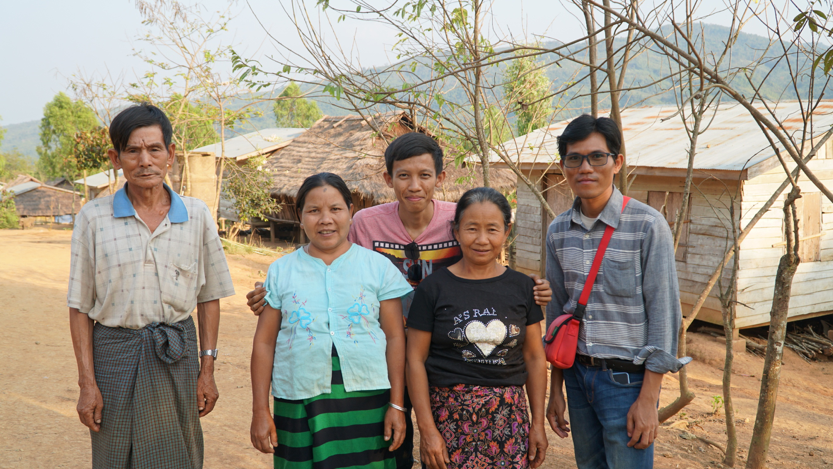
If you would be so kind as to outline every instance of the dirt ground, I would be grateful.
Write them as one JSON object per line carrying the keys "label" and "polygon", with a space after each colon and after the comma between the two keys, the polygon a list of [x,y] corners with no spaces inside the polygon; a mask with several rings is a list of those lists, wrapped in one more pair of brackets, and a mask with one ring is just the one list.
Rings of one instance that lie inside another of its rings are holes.
{"label": "dirt ground", "polygon": [[[70,232],[54,230],[0,231],[0,355],[4,364],[0,369],[0,468],[90,467],[89,431],[78,421],[75,405],[78,394],[76,368],[67,322],[66,292],[70,255]],[[258,254],[228,255],[237,295],[223,301],[216,378],[221,396],[215,411],[202,420],[205,437],[205,468],[271,468],[271,458],[256,451],[249,442],[251,399],[249,371],[250,347],[256,321],[245,305],[245,294],[255,281],[263,279],[272,258]],[[833,467],[833,362],[806,363],[789,350],[784,360],[769,468],[810,468]],[[656,468],[722,468],[720,451],[700,440],[683,438],[691,434],[725,444],[723,413],[713,414],[712,397],[721,395],[723,341],[704,334],[689,334],[689,351],[696,361],[689,365],[689,379],[697,399],[680,414],[661,427],[655,450]],[[739,436],[739,467],[743,466],[753,427],[763,359],[745,352],[736,359],[733,380],[733,392]],[[545,468],[574,468],[572,442],[558,439],[551,431]],[[675,399],[679,389],[676,375],[664,378],[661,406]]]}

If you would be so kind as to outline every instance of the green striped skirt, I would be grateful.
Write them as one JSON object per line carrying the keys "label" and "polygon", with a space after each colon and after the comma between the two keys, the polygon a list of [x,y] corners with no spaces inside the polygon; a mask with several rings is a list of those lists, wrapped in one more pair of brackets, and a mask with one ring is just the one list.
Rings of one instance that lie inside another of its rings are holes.
{"label": "green striped skirt", "polygon": [[278,445],[275,449],[274,464],[276,469],[322,469],[339,468],[396,469],[394,454],[388,450],[390,442],[384,440],[384,418],[387,411],[390,391],[384,390],[345,392],[339,360],[334,348],[332,360],[333,369],[331,393],[301,400],[274,399],[274,420],[277,431]]}

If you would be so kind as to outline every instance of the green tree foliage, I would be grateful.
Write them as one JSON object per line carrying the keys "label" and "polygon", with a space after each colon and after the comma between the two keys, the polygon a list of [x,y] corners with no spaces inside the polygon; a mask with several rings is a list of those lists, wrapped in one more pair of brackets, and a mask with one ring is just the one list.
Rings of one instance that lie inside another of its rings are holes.
{"label": "green tree foliage", "polygon": [[0,191],[0,211],[0,229],[15,229],[19,227],[19,218],[17,214],[14,198],[11,193]]}
{"label": "green tree foliage", "polygon": [[14,178],[19,174],[34,174],[35,168],[26,155],[22,154],[18,149],[12,149],[11,151],[5,152],[0,151],[0,181],[10,180]]}
{"label": "green tree foliage", "polygon": [[274,103],[274,113],[276,117],[276,123],[278,127],[308,128],[319,119],[323,116],[315,102],[301,97],[302,93],[299,86],[295,82],[291,82],[280,94],[280,99]]}
{"label": "green tree foliage", "polygon": [[107,152],[112,146],[107,127],[102,126],[91,130],[78,132],[75,135],[73,151],[78,172],[88,171],[88,174],[94,173],[109,169],[110,161]]}
{"label": "green tree foliage", "polygon": [[62,176],[66,177],[71,180],[76,178],[78,171],[73,152],[76,133],[90,130],[96,128],[99,124],[94,112],[81,101],[73,101],[64,93],[60,91],[44,108],[44,116],[41,121],[40,130],[40,136],[41,144],[37,149],[39,156],[37,167],[42,177],[47,179]]}
{"label": "green tree foliage", "polygon": [[266,158],[261,156],[248,159],[242,166],[229,165],[226,180],[223,189],[228,197],[234,199],[234,206],[242,223],[247,223],[255,219],[260,219],[265,221],[268,214],[278,212],[279,206],[276,201],[270,196],[272,181],[268,173],[261,168]]}
{"label": "green tree foliage", "polygon": [[536,61],[535,57],[521,57],[526,51],[519,51],[504,72],[504,86],[505,98],[518,118],[516,122],[518,135],[524,135],[546,125],[552,113],[551,97],[547,97],[550,93],[550,81],[547,76],[543,62]]}
{"label": "green tree foliage", "polygon": [[[0,127],[0,146],[2,146],[2,142],[6,132],[6,129]],[[0,121],[2,121],[2,116],[0,116]]]}
{"label": "green tree foliage", "polygon": [[195,103],[186,99],[176,92],[169,100],[162,105],[164,111],[169,115],[179,116],[173,130],[181,138],[177,139],[185,147],[178,150],[190,150],[215,143],[220,139],[214,125],[214,119],[210,116],[211,112],[205,108],[210,107],[199,103]]}
{"label": "green tree foliage", "polygon": [[505,117],[498,106],[492,105],[484,110],[483,123],[484,131],[487,139],[490,146],[496,146],[511,139],[512,135],[509,122]]}

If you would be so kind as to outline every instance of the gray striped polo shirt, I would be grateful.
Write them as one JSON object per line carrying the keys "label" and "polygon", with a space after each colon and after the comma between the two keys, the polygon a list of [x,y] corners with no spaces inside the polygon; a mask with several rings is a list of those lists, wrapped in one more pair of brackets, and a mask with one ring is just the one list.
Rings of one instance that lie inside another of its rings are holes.
{"label": "gray striped polo shirt", "polygon": [[578,342],[578,353],[599,358],[616,358],[646,364],[647,369],[659,373],[678,370],[691,359],[677,360],[678,334],[682,319],[672,234],[664,216],[649,206],[631,198],[625,211],[621,212],[623,196],[615,187],[610,199],[590,230],[583,228],[580,212],[580,198],[576,199],[571,209],[559,215],[549,226],[546,240],[547,262],[546,270],[553,292],[553,299],[547,307],[547,324],[561,314],[574,312],[607,224],[615,228],[589,299]]}

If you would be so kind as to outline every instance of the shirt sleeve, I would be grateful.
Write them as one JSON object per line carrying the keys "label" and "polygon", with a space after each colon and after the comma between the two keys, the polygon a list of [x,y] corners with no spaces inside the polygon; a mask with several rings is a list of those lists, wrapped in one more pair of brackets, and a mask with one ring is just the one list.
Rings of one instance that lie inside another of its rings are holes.
{"label": "shirt sleeve", "polygon": [[430,289],[430,282],[423,281],[416,289],[409,313],[408,318],[408,327],[422,331],[433,332],[434,326],[434,313],[436,302],[436,296]]}
{"label": "shirt sleeve", "polygon": [[76,222],[73,230],[71,242],[71,264],[67,298],[68,307],[78,309],[81,313],[88,314],[95,304],[95,267],[94,250],[89,248],[90,245],[95,246],[95,240],[90,238],[96,233],[89,229],[90,223],[85,211],[83,211],[76,216]]}
{"label": "shirt sleeve", "polygon": [[204,213],[198,215],[202,219],[203,227],[203,241],[201,265],[203,270],[202,274],[205,280],[197,296],[197,303],[203,303],[234,295],[234,289],[222,244],[215,224],[207,206],[203,205]]}
{"label": "shirt sleeve", "polygon": [[528,290],[527,297],[527,318],[526,325],[531,325],[539,322],[544,319],[544,315],[541,306],[537,305],[535,301],[533,288],[535,284],[529,277],[524,276],[527,281],[525,286]]}
{"label": "shirt sleeve", "polygon": [[546,319],[547,327],[557,317],[564,314],[564,307],[569,301],[569,295],[566,289],[565,284],[564,274],[556,253],[556,248],[549,235],[554,229],[554,223],[548,228],[545,246],[546,246],[546,275],[553,293],[552,299],[546,309]]}
{"label": "shirt sleeve", "polygon": [[267,291],[265,298],[266,303],[274,309],[280,310],[282,306],[280,296],[278,281],[280,273],[280,264],[276,260],[269,267],[264,285]]}
{"label": "shirt sleeve", "polygon": [[685,358],[681,360],[676,357],[682,316],[672,237],[669,226],[664,219],[656,219],[646,234],[642,248],[642,272],[650,272],[650,275],[643,275],[642,289],[648,325],[647,343],[639,352],[633,362],[638,365],[644,363],[647,369],[656,373],[676,372],[691,359]]}
{"label": "shirt sleeve", "polygon": [[379,291],[376,298],[380,301],[396,298],[400,298],[412,292],[413,288],[405,279],[401,272],[397,269],[395,265],[378,253],[372,252],[371,255],[378,258],[376,261],[383,269],[383,273]]}

